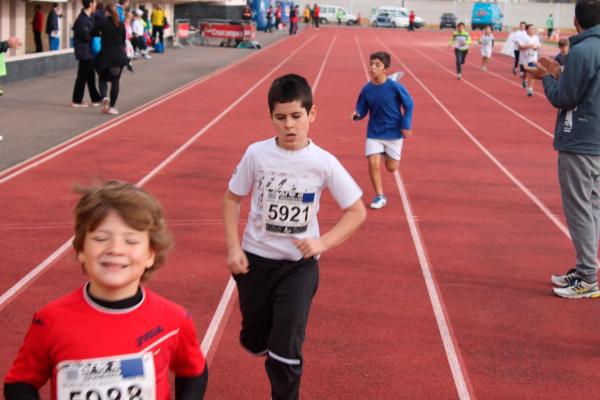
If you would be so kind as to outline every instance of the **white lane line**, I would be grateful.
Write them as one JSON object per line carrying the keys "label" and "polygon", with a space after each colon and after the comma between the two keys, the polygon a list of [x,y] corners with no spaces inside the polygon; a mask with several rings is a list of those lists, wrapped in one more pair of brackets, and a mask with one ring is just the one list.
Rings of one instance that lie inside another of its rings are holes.
{"label": "white lane line", "polygon": [[423,89],[460,129],[507,177],[547,216],[559,229],[563,233],[570,238],[568,230],[566,227],[555,214],[551,212],[549,208],[545,206],[543,202],[536,196],[518,179],[468,130],[444,105],[429,89],[426,85],[424,85],[400,58],[386,45],[378,39],[380,43],[384,46],[397,61],[402,64],[407,71]]}
{"label": "white lane line", "polygon": [[[504,103],[489,94],[485,91],[472,84],[468,80],[463,77],[461,81],[468,85],[493,101],[510,112],[535,128],[548,137],[553,138],[553,134],[539,125],[529,119]],[[437,65],[442,69],[446,71],[451,75],[455,77],[456,73],[417,49],[413,46],[403,43],[406,46],[415,52],[421,55],[433,63]]]}
{"label": "white lane line", "polygon": [[[234,279],[230,277],[226,286],[223,294],[215,312],[212,318],[202,343],[202,349],[205,356],[211,351],[211,347],[218,332],[221,331],[221,325],[224,321],[223,318],[228,308],[234,293],[235,284]],[[325,57],[324,57],[323,61],[313,85],[313,96],[316,91],[316,87],[317,85],[323,70],[329,58],[330,53],[336,40],[337,36],[336,34],[333,38]]]}
{"label": "white lane line", "polygon": [[[271,75],[288,61],[297,53],[312,41],[317,36],[314,35],[297,48],[278,64],[234,102],[191,138],[137,183],[138,186],[142,186],[177,157],[209,128],[211,127],[244,99]],[[43,272],[67,250],[71,245],[74,236],[72,236],[47,258],[22,278],[0,297],[0,311],[20,292]]]}
{"label": "white lane line", "polygon": [[[454,343],[455,339],[449,327],[448,317],[444,311],[440,294],[432,274],[430,264],[427,255],[426,249],[419,231],[416,218],[412,211],[408,196],[399,173],[395,171],[394,175],[402,201],[409,228],[417,254],[436,322],[452,375],[457,392],[460,400],[466,400],[475,399],[475,396],[470,389],[465,376],[467,374],[466,369],[462,364],[460,360]],[[369,79],[366,67],[366,60],[363,59],[363,54],[357,37],[355,36],[356,43],[358,47],[364,72],[367,79]]]}
{"label": "white lane line", "polygon": [[63,153],[121,124],[138,115],[150,110],[155,107],[169,100],[179,94],[199,85],[204,82],[219,75],[252,58],[269,48],[275,46],[288,40],[290,36],[284,39],[251,53],[244,57],[230,64],[219,68],[212,72],[156,98],[129,111],[116,118],[90,129],[23,161],[0,172],[0,185],[43,163],[50,160]]}

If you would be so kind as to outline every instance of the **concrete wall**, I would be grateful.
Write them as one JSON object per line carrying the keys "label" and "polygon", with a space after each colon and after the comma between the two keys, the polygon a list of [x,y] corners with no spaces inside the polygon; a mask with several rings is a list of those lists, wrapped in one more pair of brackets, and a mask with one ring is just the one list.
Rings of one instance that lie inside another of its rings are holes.
{"label": "concrete wall", "polygon": [[[346,7],[348,11],[354,14],[360,13],[362,17],[369,17],[372,9],[378,6],[403,6],[414,10],[417,15],[423,17],[427,24],[439,25],[440,15],[446,12],[452,12],[456,14],[459,21],[464,21],[469,27],[473,2],[469,1],[431,0],[323,0],[323,4],[340,5]],[[504,26],[514,27],[522,20],[532,23],[539,27],[545,27],[545,21],[550,13],[554,16],[555,28],[573,28],[574,4],[570,3],[548,3],[503,1],[498,3],[505,16],[504,21]]]}

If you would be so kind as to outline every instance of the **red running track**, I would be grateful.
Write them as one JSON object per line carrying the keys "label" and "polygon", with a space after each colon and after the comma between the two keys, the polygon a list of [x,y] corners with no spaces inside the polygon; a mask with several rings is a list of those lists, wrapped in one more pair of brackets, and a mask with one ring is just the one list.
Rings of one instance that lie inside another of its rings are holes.
{"label": "red running track", "polygon": [[[282,73],[301,73],[314,85],[318,116],[310,134],[315,142],[336,154],[364,189],[366,202],[372,195],[363,153],[365,123],[354,123],[349,117],[365,77],[366,54],[386,47],[394,54],[393,65],[407,73],[402,80],[416,100],[415,137],[406,142],[400,172],[414,216],[402,202],[396,180],[388,173],[383,178],[390,205],[383,210],[370,212],[366,224],[348,243],[325,254],[321,261],[321,283],[312,309],[305,349],[306,362],[301,394],[304,399],[464,399],[565,398],[581,383],[588,398],[599,398],[594,341],[599,322],[593,318],[598,306],[594,301],[568,301],[551,296],[549,274],[565,270],[575,257],[563,227],[552,140],[543,131],[552,132],[555,112],[540,95],[530,98],[507,80],[514,80],[507,62],[498,56],[492,59],[490,75],[468,62],[461,83],[453,75],[453,53],[444,46],[448,35],[426,32],[408,33],[384,29],[313,29],[265,49],[240,64],[193,85],[160,104],[0,185],[0,265],[4,266],[0,287],[2,295],[70,238],[74,201],[71,185],[97,179],[117,178],[142,183],[163,202],[177,244],[164,270],[155,275],[149,286],[191,310],[201,338],[205,335],[228,281],[219,206],[230,174],[248,144],[271,135],[265,96],[271,80]],[[257,399],[270,397],[261,359],[253,359],[237,343],[240,316],[232,301],[209,350],[211,376],[207,399]],[[58,257],[39,278],[0,303],[0,322],[6,327],[1,339],[0,374],[4,375],[20,344],[32,313],[46,302],[80,285],[85,280],[70,251]],[[321,215],[323,230],[332,225],[340,215],[330,197],[325,195]],[[185,148],[159,170],[153,170],[185,143]],[[475,47],[470,61],[479,61]],[[410,232],[408,221],[416,223]]]}

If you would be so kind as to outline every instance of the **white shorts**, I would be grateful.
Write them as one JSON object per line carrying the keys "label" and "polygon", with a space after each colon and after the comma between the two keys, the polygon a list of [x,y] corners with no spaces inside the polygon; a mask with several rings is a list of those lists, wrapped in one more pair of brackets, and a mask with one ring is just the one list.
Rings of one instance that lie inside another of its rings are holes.
{"label": "white shorts", "polygon": [[493,57],[492,56],[492,49],[490,48],[481,48],[481,53],[482,57],[489,58]]}
{"label": "white shorts", "polygon": [[391,139],[387,140],[383,139],[377,139],[367,138],[365,146],[365,154],[367,157],[371,155],[384,153],[391,158],[397,161],[401,160],[401,154],[403,143],[403,139]]}

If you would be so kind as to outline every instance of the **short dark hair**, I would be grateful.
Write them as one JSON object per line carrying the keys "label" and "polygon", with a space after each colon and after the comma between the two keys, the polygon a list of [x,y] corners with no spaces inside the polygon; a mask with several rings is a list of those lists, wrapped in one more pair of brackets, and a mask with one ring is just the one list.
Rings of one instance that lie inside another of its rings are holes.
{"label": "short dark hair", "polygon": [[563,38],[558,41],[558,46],[559,48],[562,47],[568,46],[569,43],[567,39]]}
{"label": "short dark hair", "polygon": [[527,25],[527,22],[525,21],[520,21],[519,26],[522,25]]}
{"label": "short dark hair", "polygon": [[460,22],[457,24],[457,28],[461,26],[463,26],[464,28],[465,24],[466,23]]}
{"label": "short dark hair", "polygon": [[82,0],[82,4],[85,9],[89,8],[91,4],[95,0]]}
{"label": "short dark hair", "polygon": [[582,29],[588,29],[600,24],[600,0],[577,0],[575,8],[575,17]]}
{"label": "short dark hair", "polygon": [[529,30],[529,28],[534,26],[534,24],[527,24],[526,26],[526,30]]}
{"label": "short dark hair", "polygon": [[389,68],[391,64],[391,60],[390,55],[386,52],[376,52],[371,54],[369,59],[370,61],[376,59],[382,62],[383,63],[385,68]]}
{"label": "short dark hair", "polygon": [[304,77],[294,74],[287,74],[275,79],[272,83],[268,93],[268,102],[270,113],[273,113],[276,103],[288,103],[296,101],[300,101],[303,108],[309,113],[313,105],[312,91],[310,86]]}

